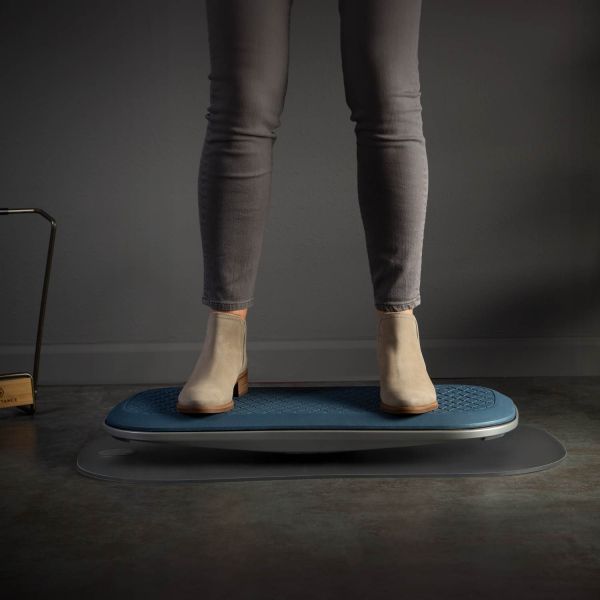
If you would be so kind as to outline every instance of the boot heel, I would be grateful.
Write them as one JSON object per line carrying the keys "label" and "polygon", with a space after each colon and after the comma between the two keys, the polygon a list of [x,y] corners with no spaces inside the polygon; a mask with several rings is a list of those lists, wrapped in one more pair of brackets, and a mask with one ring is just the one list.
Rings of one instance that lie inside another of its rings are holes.
{"label": "boot heel", "polygon": [[247,369],[242,373],[240,374],[236,383],[233,390],[233,397],[238,397],[243,395],[248,392],[248,371]]}

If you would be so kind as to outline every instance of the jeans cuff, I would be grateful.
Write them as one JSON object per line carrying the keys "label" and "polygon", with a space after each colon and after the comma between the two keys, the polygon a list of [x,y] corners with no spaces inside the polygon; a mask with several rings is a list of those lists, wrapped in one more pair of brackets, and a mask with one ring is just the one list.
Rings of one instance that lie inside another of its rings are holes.
{"label": "jeans cuff", "polygon": [[228,311],[233,310],[237,310],[253,306],[254,298],[242,301],[222,301],[210,299],[203,296],[202,299],[202,304],[218,310],[223,310]]}
{"label": "jeans cuff", "polygon": [[390,302],[376,302],[375,305],[376,308],[382,311],[391,312],[399,312],[404,310],[413,309],[421,304],[421,298],[420,293],[417,297],[411,300],[402,302],[403,301],[398,302],[394,301]]}

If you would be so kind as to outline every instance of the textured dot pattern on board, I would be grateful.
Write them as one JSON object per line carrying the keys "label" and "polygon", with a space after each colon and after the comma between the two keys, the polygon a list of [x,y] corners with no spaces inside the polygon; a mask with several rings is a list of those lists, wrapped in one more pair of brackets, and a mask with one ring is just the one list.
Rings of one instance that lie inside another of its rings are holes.
{"label": "textured dot pattern on board", "polygon": [[[379,386],[350,386],[338,387],[327,386],[323,387],[250,387],[247,394],[234,398],[235,407],[231,413],[248,415],[283,414],[321,415],[332,414],[348,415],[369,412],[380,412]],[[451,384],[453,385],[435,384],[439,407],[435,412],[453,413],[485,410],[493,407],[495,403],[495,395],[493,390],[478,386]],[[139,393],[126,400],[124,408],[128,413],[144,415],[155,414],[178,414],[176,410],[177,397],[182,387],[148,389]]]}

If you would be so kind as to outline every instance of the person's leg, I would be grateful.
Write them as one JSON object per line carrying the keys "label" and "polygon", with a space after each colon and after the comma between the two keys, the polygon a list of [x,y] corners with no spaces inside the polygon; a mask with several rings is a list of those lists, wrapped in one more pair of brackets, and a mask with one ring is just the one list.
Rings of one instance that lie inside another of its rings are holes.
{"label": "person's leg", "polygon": [[376,310],[386,312],[398,312],[413,309],[421,303],[420,286],[422,254],[428,187],[428,165],[422,125],[418,52],[421,0],[339,0],[341,54],[346,98],[355,126],[357,149],[357,178],[360,209],[363,222]]}
{"label": "person's leg", "polygon": [[287,89],[288,73],[289,23],[292,0],[206,0],[210,57],[210,105],[205,116],[208,121],[202,153],[198,180],[199,208],[204,266],[204,286],[202,303],[216,310],[234,312],[243,316],[252,304],[271,192],[272,151]]}
{"label": "person's leg", "polygon": [[200,223],[204,261],[204,288],[202,303],[211,307],[201,353],[178,397],[177,411],[186,414],[227,412],[235,407],[233,397],[248,393],[248,384],[246,312],[252,303],[271,191],[272,153],[287,88],[289,23],[292,0],[206,0],[210,58],[210,104],[206,116],[208,123],[202,152],[198,182]]}

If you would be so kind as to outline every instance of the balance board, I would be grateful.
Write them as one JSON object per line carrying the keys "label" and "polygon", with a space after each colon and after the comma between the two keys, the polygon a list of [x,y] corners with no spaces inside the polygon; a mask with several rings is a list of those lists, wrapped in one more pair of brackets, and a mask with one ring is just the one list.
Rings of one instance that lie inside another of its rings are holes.
{"label": "balance board", "polygon": [[177,413],[176,404],[181,387],[168,387],[149,389],[135,394],[115,406],[106,417],[103,428],[114,438],[142,444],[152,443],[183,444],[207,448],[272,452],[307,453],[352,451],[411,446],[469,439],[485,440],[500,437],[518,426],[518,410],[510,398],[496,390],[481,386],[458,384],[435,384],[439,409],[416,415],[394,415],[379,410],[379,386],[324,386],[310,387],[288,386],[251,386],[245,395],[234,398],[235,408],[227,413],[188,415]]}

